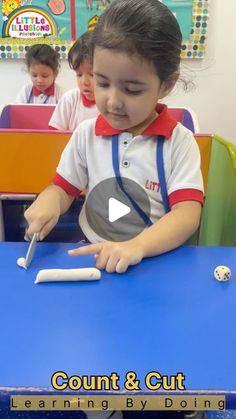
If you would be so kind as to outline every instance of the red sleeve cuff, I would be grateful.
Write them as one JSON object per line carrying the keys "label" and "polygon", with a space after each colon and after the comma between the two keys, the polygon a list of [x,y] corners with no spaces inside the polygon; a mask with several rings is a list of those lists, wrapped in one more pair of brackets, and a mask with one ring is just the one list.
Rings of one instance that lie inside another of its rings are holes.
{"label": "red sleeve cuff", "polygon": [[196,201],[202,204],[203,206],[204,200],[204,195],[202,191],[195,189],[181,189],[183,190],[179,190],[172,192],[169,196],[169,203],[170,207],[180,202],[187,201]]}
{"label": "red sleeve cuff", "polygon": [[80,196],[82,191],[77,188],[71,184],[57,173],[56,173],[53,178],[53,184],[62,188],[67,194],[77,198]]}

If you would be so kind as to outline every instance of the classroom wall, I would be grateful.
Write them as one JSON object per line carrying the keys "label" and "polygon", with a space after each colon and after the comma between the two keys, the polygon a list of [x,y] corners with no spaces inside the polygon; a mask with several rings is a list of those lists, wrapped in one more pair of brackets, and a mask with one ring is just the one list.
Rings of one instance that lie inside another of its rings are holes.
{"label": "classroom wall", "polygon": [[[210,14],[207,53],[205,58],[201,60],[183,60],[182,76],[186,79],[191,79],[194,83],[195,87],[185,92],[181,83],[177,87],[164,101],[172,106],[180,106],[191,107],[196,113],[198,117],[201,131],[218,133],[236,144],[236,119],[234,114],[236,109],[235,103],[236,89],[236,54],[235,50],[236,40],[236,27],[235,23],[236,9],[236,0],[210,0]],[[29,80],[21,60],[0,60],[0,107],[13,101],[21,86]],[[62,62],[60,74],[57,81],[67,90],[76,86],[76,80],[66,62]]]}
{"label": "classroom wall", "polygon": [[207,51],[206,57],[202,60],[184,60],[184,70],[183,74],[188,76],[192,74],[195,87],[191,92],[185,93],[180,85],[168,98],[167,103],[171,105],[177,105],[188,106],[195,110],[198,116],[200,127],[202,132],[213,132],[225,137],[236,144],[236,120],[235,115],[236,107],[235,103],[236,89],[236,26],[235,22],[236,10],[236,0],[210,0],[210,14],[208,38]]}

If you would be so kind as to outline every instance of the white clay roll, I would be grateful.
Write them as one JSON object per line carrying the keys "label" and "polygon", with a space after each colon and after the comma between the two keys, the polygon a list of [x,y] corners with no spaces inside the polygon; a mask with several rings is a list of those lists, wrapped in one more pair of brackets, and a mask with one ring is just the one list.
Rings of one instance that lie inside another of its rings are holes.
{"label": "white clay roll", "polygon": [[97,280],[101,278],[101,271],[96,268],[79,268],[77,269],[50,269],[40,270],[37,275],[35,282],[36,284],[42,282],[66,281],[78,281]]}

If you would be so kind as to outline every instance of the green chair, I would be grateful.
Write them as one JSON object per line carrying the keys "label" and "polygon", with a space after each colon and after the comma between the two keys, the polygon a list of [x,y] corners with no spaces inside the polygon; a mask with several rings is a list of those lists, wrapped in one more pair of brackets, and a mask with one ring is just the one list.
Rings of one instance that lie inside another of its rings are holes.
{"label": "green chair", "polygon": [[205,203],[203,210],[199,234],[198,245],[220,246],[236,246],[236,146],[215,135],[212,138],[211,153]]}

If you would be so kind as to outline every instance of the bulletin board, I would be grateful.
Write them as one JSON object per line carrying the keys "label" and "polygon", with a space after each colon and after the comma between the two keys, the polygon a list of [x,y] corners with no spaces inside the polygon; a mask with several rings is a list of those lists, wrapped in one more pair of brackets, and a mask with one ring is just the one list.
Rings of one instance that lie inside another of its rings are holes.
{"label": "bulletin board", "polygon": [[[59,52],[61,59],[66,59],[68,51],[74,40],[83,33],[88,30],[93,30],[99,17],[110,4],[113,0],[2,0],[2,8],[0,18],[0,59],[21,59],[25,57],[25,53],[28,46],[37,43],[46,43],[52,45]],[[209,0],[200,1],[192,0],[161,0],[175,15],[179,23],[183,37],[182,50],[182,58],[203,58],[205,54],[207,30],[209,14]]]}

